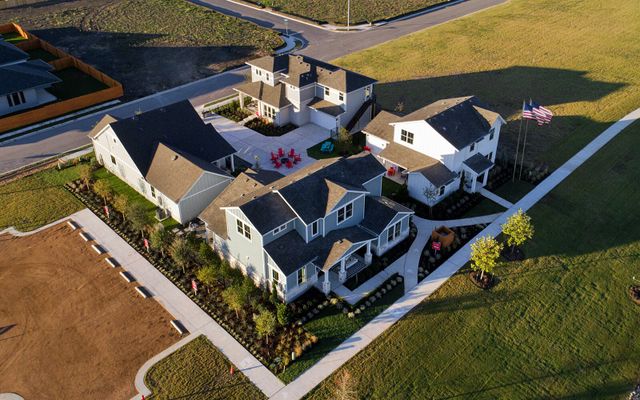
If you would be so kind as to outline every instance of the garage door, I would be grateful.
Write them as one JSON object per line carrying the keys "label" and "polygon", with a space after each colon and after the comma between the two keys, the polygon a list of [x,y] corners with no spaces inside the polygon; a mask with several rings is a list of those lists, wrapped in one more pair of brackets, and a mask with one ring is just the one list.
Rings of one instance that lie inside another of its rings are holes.
{"label": "garage door", "polygon": [[329,130],[336,130],[336,118],[332,116],[316,110],[310,109],[311,113],[310,122],[317,125]]}

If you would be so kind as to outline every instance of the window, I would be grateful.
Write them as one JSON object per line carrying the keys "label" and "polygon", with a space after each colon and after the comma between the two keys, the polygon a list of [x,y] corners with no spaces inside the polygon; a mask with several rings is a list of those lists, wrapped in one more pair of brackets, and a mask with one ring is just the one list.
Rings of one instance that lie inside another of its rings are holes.
{"label": "window", "polygon": [[271,268],[272,276],[272,281],[278,283],[279,281],[279,273],[275,269]]}
{"label": "window", "polygon": [[371,86],[367,86],[365,89],[365,101],[369,99],[371,95]]}
{"label": "window", "polygon": [[326,96],[330,96],[330,88],[326,87],[324,87],[324,95]]}
{"label": "window", "polygon": [[284,231],[287,227],[288,223],[286,223],[274,229],[272,232],[274,235],[280,233],[278,232]]}
{"label": "window", "polygon": [[473,152],[475,149],[475,142],[471,144],[470,147],[470,152]]}
{"label": "window", "polygon": [[301,268],[297,271],[297,281],[298,285],[301,285],[305,283],[307,279],[306,274],[306,266]]}
{"label": "window", "polygon": [[339,224],[350,218],[353,214],[353,203],[350,203],[345,206],[339,209],[337,213],[337,223]]}
{"label": "window", "polygon": [[439,196],[440,196],[444,195],[445,191],[445,187],[444,185],[440,187],[439,190]]}
{"label": "window", "polygon": [[152,197],[155,198],[156,198],[155,189],[153,186],[150,186],[150,192]]}
{"label": "window", "polygon": [[276,115],[276,109],[266,104],[263,104],[263,116],[270,119],[275,119]]}
{"label": "window", "polygon": [[405,142],[409,144],[413,144],[414,142],[414,134],[405,130],[401,130],[401,135],[400,137],[401,141]]}
{"label": "window", "polygon": [[491,128],[489,132],[489,140],[492,140],[494,138],[495,130],[494,128]]}
{"label": "window", "polygon": [[486,159],[492,160],[492,152],[491,152],[486,156],[488,158]]}
{"label": "window", "polygon": [[401,228],[401,221],[396,222],[392,227],[388,228],[387,233],[387,238],[388,242],[392,242],[400,236]]}
{"label": "window", "polygon": [[344,93],[340,92],[339,95],[339,99],[340,101],[344,101]]}
{"label": "window", "polygon": [[146,194],[146,186],[145,181],[141,178],[138,180],[140,191],[142,194]]}
{"label": "window", "polygon": [[311,225],[311,233],[312,237],[315,237],[319,232],[319,221],[321,220],[315,220]]}
{"label": "window", "polygon": [[112,164],[116,165],[117,164],[116,161],[115,157],[112,155],[110,156]]}
{"label": "window", "polygon": [[262,70],[256,68],[256,75],[258,76],[262,76]]}
{"label": "window", "polygon": [[20,91],[21,92],[16,92],[6,95],[7,100],[10,107],[17,106],[21,104],[26,103],[26,98],[25,100],[24,92]]}
{"label": "window", "polygon": [[237,220],[237,229],[238,233],[244,236],[249,240],[251,240],[251,234],[250,227],[242,221],[238,219]]}
{"label": "window", "polygon": [[271,79],[271,77],[269,73],[266,73],[266,79],[269,80]]}

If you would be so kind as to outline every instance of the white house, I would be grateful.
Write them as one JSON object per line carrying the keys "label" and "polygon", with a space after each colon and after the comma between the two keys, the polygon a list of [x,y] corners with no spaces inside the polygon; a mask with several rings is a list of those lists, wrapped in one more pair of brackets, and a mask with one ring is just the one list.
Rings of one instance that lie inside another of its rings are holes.
{"label": "white house", "polygon": [[15,46],[5,41],[0,36],[0,117],[6,115],[42,105],[56,100],[56,97],[45,89],[62,80],[52,73],[52,66],[41,60],[29,60],[29,54]]}
{"label": "white house", "polygon": [[256,104],[255,113],[279,126],[291,123],[298,126],[311,123],[335,132],[341,127],[346,127],[352,131],[359,130],[370,121],[375,80],[370,78],[306,56],[296,55],[265,56],[246,63],[251,67],[251,82],[234,88],[239,94],[241,106],[245,106],[245,97],[250,97]]}
{"label": "white house", "polygon": [[363,153],[349,158],[336,158],[321,160],[286,177],[274,171],[260,171],[248,170],[238,176],[199,217],[206,223],[208,239],[215,249],[257,283],[276,288],[280,297],[289,302],[315,286],[327,293],[370,265],[374,254],[380,256],[409,236],[409,222],[413,211],[381,196],[382,177],[386,171],[372,155]]}
{"label": "white house", "polygon": [[386,111],[380,112],[363,130],[366,136],[367,145],[388,170],[389,177],[407,183],[410,196],[428,205],[436,204],[449,194],[458,189],[464,179],[463,188],[470,192],[476,192],[487,183],[488,173],[494,165],[501,127],[506,123],[501,116],[484,105],[474,96],[440,100],[402,117]]}
{"label": "white house", "polygon": [[127,119],[119,119],[106,115],[94,128],[90,134],[97,160],[109,170],[180,223],[185,223],[193,219],[213,201],[234,178],[229,174],[235,169],[234,160],[235,149],[210,125],[204,123],[187,100],[164,107],[143,113]]}

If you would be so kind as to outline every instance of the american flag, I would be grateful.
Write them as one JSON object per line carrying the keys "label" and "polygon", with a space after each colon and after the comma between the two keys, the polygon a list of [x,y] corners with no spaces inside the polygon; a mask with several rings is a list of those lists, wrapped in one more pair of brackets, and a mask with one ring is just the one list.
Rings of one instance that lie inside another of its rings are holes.
{"label": "american flag", "polygon": [[533,109],[531,105],[524,102],[523,103],[522,117],[525,119],[536,119],[536,118],[533,112]]}
{"label": "american flag", "polygon": [[550,123],[553,116],[553,113],[548,109],[542,106],[535,102],[531,101],[530,103],[531,109],[532,107],[533,114],[539,125],[548,124]]}

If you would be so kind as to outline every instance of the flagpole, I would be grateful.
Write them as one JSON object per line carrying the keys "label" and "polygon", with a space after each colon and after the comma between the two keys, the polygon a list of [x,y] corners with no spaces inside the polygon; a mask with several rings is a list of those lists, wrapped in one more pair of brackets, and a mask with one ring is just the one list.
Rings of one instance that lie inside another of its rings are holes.
{"label": "flagpole", "polygon": [[524,111],[525,101],[523,98],[523,105],[521,111],[521,120],[519,125],[519,129],[517,141],[517,145],[514,160],[514,167],[512,180],[514,183],[516,174],[517,166],[517,162],[519,150],[520,141],[521,137],[521,132],[523,121],[523,117],[522,112]]}
{"label": "flagpole", "polygon": [[529,119],[528,118],[527,121],[525,125],[525,130],[523,144],[520,169],[519,175],[518,179],[521,180],[521,178],[523,170],[525,151],[527,138]]}

